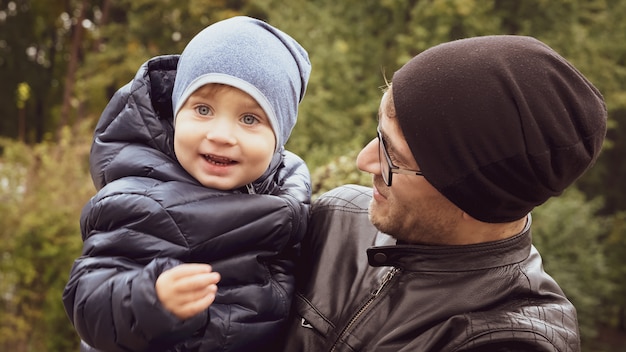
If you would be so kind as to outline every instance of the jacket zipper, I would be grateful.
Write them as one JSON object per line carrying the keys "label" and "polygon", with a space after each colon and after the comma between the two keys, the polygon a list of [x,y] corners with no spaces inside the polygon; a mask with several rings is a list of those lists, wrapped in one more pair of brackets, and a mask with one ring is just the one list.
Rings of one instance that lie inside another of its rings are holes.
{"label": "jacket zipper", "polygon": [[341,339],[350,329],[358,320],[362,315],[365,312],[380,293],[400,270],[399,268],[394,267],[388,271],[383,278],[381,283],[374,292],[373,291],[370,297],[361,307],[351,319],[344,329],[342,331],[330,350],[330,352],[335,351],[338,344]]}

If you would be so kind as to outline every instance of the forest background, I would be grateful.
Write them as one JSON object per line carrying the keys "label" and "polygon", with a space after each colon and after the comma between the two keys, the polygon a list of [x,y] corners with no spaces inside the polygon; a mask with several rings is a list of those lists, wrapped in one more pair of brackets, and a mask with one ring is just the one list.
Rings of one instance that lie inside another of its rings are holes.
{"label": "forest background", "polygon": [[309,52],[313,69],[307,93],[301,107],[298,123],[287,146],[306,160],[312,173],[315,195],[343,183],[370,184],[370,177],[357,171],[354,160],[359,149],[375,136],[377,110],[385,80],[414,55],[438,43],[466,37],[495,34],[529,35],[540,39],[567,58],[600,89],[606,99],[609,115],[609,130],[603,152],[595,166],[569,190],[534,211],[534,242],[544,256],[546,270],[555,277],[578,310],[584,351],[623,351],[626,341],[626,165],[626,0],[618,0],[248,0],[0,0],[0,351],[77,351],[78,339],[63,310],[60,297],[73,261],[82,252],[78,218],[83,205],[95,191],[88,172],[88,156],[94,125],[111,95],[132,78],[140,65],[152,56],[180,53],[188,40],[210,23],[236,15],[247,15],[268,21],[295,37]]}

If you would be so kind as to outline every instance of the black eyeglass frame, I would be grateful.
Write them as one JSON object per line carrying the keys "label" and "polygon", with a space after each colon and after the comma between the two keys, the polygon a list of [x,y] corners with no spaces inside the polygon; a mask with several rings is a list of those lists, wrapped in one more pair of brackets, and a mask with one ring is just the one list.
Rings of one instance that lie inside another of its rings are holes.
{"label": "black eyeglass frame", "polygon": [[[393,164],[389,155],[381,133],[379,128],[377,128],[377,135],[379,142],[379,160],[382,178],[386,185],[390,187],[392,183],[392,176],[394,173],[399,174],[423,176],[422,172],[418,170],[403,169],[398,167]],[[386,161],[386,166],[383,162],[383,154]]]}

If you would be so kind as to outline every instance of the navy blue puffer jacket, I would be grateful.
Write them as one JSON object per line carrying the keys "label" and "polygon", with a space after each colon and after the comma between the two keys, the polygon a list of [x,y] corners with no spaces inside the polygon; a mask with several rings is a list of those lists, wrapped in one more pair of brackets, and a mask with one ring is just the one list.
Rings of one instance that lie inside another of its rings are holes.
{"label": "navy blue puffer jacket", "polygon": [[[98,192],[82,210],[81,227],[84,244],[82,256],[74,262],[63,296],[66,311],[82,340],[81,349],[87,351],[236,351],[263,350],[279,336],[289,310],[293,291],[293,260],[298,253],[299,243],[306,230],[310,198],[310,179],[307,167],[300,158],[284,150],[276,154],[269,169],[254,185],[255,194],[248,194],[246,188],[229,192],[205,188],[183,170],[174,156],[171,95],[178,56],[161,56],[144,63],[133,81],[119,90],[105,109],[96,128],[90,159],[91,173]],[[209,263],[221,276],[216,301],[208,310],[185,321],[179,320],[159,303],[155,290],[156,279],[163,271],[186,262]]]}

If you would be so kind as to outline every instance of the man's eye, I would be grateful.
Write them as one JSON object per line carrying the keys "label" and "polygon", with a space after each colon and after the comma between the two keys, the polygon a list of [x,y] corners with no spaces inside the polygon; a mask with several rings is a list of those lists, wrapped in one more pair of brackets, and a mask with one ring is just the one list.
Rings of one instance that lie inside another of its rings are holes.
{"label": "man's eye", "polygon": [[396,155],[390,154],[389,153],[389,158],[394,166],[397,165],[398,161],[398,159],[394,156]]}
{"label": "man's eye", "polygon": [[243,123],[246,124],[250,125],[255,123],[259,121],[258,120],[255,116],[251,115],[247,115],[243,116],[242,119],[241,119]]}
{"label": "man's eye", "polygon": [[210,113],[210,108],[206,106],[202,105],[197,107],[196,106],[196,110],[198,114],[203,115],[209,115]]}

